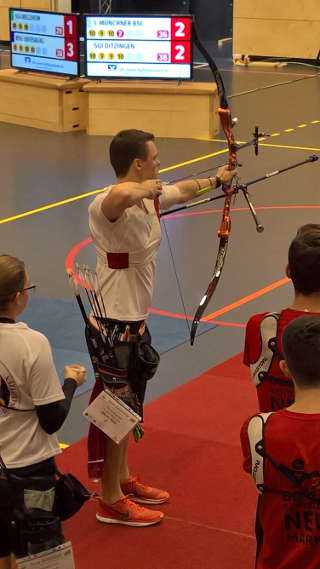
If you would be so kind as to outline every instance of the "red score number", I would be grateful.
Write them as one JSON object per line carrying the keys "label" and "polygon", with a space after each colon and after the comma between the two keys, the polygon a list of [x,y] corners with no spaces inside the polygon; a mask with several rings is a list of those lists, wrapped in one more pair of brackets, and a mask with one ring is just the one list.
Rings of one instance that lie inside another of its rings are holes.
{"label": "red score number", "polygon": [[181,63],[186,64],[190,63],[190,42],[186,41],[174,41],[172,42],[171,43],[171,62],[174,63]]}
{"label": "red score number", "polygon": [[65,38],[64,41],[64,51],[65,57],[63,58],[69,61],[76,61],[78,58],[78,49],[77,40],[69,38]]}
{"label": "red score number", "polygon": [[78,34],[77,17],[74,15],[65,15],[64,18],[64,36],[70,38],[77,38]]}
{"label": "red score number", "polygon": [[191,18],[182,18],[173,17],[171,20],[171,40],[191,40]]}

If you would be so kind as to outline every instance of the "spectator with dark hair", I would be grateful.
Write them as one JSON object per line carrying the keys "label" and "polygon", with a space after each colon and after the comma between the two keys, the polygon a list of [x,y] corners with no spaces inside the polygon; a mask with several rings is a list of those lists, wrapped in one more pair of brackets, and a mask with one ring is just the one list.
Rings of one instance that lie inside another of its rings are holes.
{"label": "spectator with dark hair", "polygon": [[[51,350],[48,340],[43,334],[30,328],[24,323],[15,321],[28,304],[30,291],[34,290],[37,285],[32,284],[23,262],[9,255],[0,254],[0,455],[9,474],[18,477],[25,490],[25,506],[30,509],[42,510],[47,513],[52,511],[54,498],[54,483],[56,470],[54,457],[61,452],[56,434],[67,417],[75,390],[86,379],[86,368],[75,364],[65,366],[65,380],[62,388],[53,362]],[[14,513],[12,508],[5,506],[2,499],[0,506],[0,569],[11,569],[11,554],[15,553],[20,557],[29,553],[27,545],[13,530]],[[6,494],[6,478],[0,467],[0,479],[3,498]],[[54,525],[50,539],[60,538]],[[33,478],[33,486],[28,486],[29,478]],[[34,480],[39,480],[39,488],[34,486]],[[50,486],[44,487],[43,477]]]}
{"label": "spectator with dark hair", "polygon": [[285,327],[282,338],[283,353],[285,359],[280,361],[280,367],[285,377],[290,378],[294,385],[295,401],[290,407],[273,412],[258,414],[245,423],[242,429],[241,438],[245,471],[251,474],[260,493],[257,509],[256,526],[257,550],[256,569],[318,569],[320,556],[320,530],[319,519],[320,497],[320,315],[306,315],[295,318]]}
{"label": "spectator with dark hair", "polygon": [[[155,276],[156,256],[161,241],[161,229],[159,221],[159,210],[190,200],[196,196],[197,191],[209,186],[213,189],[232,180],[235,171],[230,172],[227,166],[220,168],[217,176],[204,179],[184,180],[173,185],[164,185],[158,178],[159,159],[154,137],[151,133],[137,130],[123,130],[115,136],[110,145],[110,160],[117,178],[116,183],[97,196],[89,207],[89,223],[97,256],[97,274],[108,317],[105,325],[116,344],[127,334],[127,360],[125,366],[129,374],[129,383],[141,416],[146,384],[144,377],[131,373],[136,363],[131,358],[133,342],[140,336],[147,342],[152,341],[145,325],[152,299]],[[149,509],[136,504],[153,505],[165,503],[169,497],[169,492],[144,484],[130,473],[127,456],[128,436],[118,445],[91,424],[89,434],[89,475],[102,480],[102,497],[97,515],[98,520],[107,523],[116,523],[134,526],[146,526],[159,522],[163,516],[162,512]],[[96,342],[88,340],[92,361],[99,362],[99,354],[95,353]],[[91,398],[98,396],[96,387]],[[99,437],[104,439],[99,446],[97,442]],[[116,388],[116,393],[121,397],[121,390]]]}
{"label": "spectator with dark hair", "polygon": [[294,287],[294,298],[292,304],[280,312],[266,312],[252,316],[247,324],[246,331],[244,354],[244,364],[250,367],[253,382],[257,390],[260,411],[266,412],[280,409],[286,407],[294,401],[294,390],[292,380],[284,375],[279,366],[282,351],[281,338],[284,327],[292,320],[306,313],[320,313],[320,224],[306,224],[298,229],[297,233],[289,248],[288,261],[286,272]]}

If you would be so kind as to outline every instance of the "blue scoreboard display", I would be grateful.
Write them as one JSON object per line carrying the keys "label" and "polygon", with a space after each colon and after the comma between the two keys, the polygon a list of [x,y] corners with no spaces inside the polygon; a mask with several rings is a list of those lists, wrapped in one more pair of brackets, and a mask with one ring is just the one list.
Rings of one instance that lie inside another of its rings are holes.
{"label": "blue scoreboard display", "polygon": [[85,20],[85,75],[94,78],[141,78],[174,79],[180,80],[192,78],[192,16],[119,16],[86,15]]}
{"label": "blue scoreboard display", "polygon": [[78,16],[74,14],[66,14],[10,8],[11,66],[18,69],[74,76],[79,76],[79,47]]}

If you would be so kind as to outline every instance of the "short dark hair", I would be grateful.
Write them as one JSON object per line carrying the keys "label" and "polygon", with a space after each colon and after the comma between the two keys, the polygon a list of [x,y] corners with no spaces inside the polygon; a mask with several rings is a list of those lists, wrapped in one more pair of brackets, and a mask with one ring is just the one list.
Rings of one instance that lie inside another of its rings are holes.
{"label": "short dark hair", "polygon": [[22,291],[25,284],[25,266],[23,262],[12,256],[5,254],[0,254],[0,311],[4,311],[12,298],[18,292]]}
{"label": "short dark hair", "polygon": [[129,130],[122,130],[112,139],[109,150],[110,160],[117,177],[126,175],[134,159],[139,158],[143,160],[147,158],[146,142],[154,140],[154,135],[148,132],[132,129]]}
{"label": "short dark hair", "polygon": [[320,224],[307,224],[300,227],[289,248],[288,259],[290,274],[295,290],[305,295],[309,295],[315,292],[320,292]]}
{"label": "short dark hair", "polygon": [[306,387],[320,386],[320,315],[312,315],[304,315],[295,319],[288,324],[283,331],[282,340],[283,353],[289,369],[297,384]]}

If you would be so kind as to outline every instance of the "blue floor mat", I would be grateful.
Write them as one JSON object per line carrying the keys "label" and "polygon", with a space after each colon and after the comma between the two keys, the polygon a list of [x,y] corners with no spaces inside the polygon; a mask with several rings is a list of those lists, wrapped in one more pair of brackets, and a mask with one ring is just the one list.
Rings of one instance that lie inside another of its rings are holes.
{"label": "blue floor mat", "polygon": [[[77,396],[92,388],[94,381],[94,376],[84,336],[84,323],[76,302],[53,298],[36,296],[30,299],[29,305],[24,312],[21,320],[27,323],[29,327],[36,329],[46,335],[50,342],[56,367],[60,377],[63,378],[63,369],[66,364],[77,363],[86,366],[88,370],[88,381],[77,389]],[[163,316],[151,313],[148,320],[148,324],[152,337],[152,343],[157,350],[161,354],[189,340],[189,332],[185,320]],[[201,322],[198,329],[200,334],[213,329],[216,325]]]}

